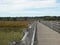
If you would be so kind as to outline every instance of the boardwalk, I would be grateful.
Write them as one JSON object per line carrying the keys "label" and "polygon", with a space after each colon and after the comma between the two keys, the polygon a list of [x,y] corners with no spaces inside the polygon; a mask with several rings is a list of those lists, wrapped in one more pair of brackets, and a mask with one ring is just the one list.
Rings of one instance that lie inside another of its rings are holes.
{"label": "boardwalk", "polygon": [[48,27],[38,22],[37,25],[37,33],[38,45],[60,45],[60,34],[54,31]]}

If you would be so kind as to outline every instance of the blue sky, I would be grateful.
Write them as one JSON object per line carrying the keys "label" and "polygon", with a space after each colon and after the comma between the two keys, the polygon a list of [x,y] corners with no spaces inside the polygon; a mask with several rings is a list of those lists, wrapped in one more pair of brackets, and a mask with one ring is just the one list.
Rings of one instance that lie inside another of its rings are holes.
{"label": "blue sky", "polygon": [[59,2],[60,4],[60,0],[56,0],[58,4]]}
{"label": "blue sky", "polygon": [[60,16],[60,0],[0,0],[0,17],[16,17],[23,16],[21,17],[28,16]]}

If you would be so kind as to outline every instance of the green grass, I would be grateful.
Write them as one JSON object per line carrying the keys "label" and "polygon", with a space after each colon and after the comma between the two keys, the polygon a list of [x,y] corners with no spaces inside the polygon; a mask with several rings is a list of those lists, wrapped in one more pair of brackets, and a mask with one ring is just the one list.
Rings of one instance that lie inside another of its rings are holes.
{"label": "green grass", "polygon": [[[13,40],[17,40],[15,41],[21,40],[22,36],[22,30],[21,29],[19,30],[15,29],[18,31],[14,31],[14,30],[9,32],[5,31],[1,31],[0,29],[0,45],[8,45],[9,42]],[[6,29],[5,27],[4,29]],[[12,30],[12,29],[11,28],[11,30]]]}

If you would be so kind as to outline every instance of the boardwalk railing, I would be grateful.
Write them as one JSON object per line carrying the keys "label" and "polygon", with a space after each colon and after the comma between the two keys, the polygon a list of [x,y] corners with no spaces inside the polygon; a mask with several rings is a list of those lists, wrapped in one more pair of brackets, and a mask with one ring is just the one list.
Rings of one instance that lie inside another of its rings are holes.
{"label": "boardwalk railing", "polygon": [[21,41],[22,41],[22,44],[20,45],[34,45],[35,38],[36,34],[35,36],[36,30],[36,23],[34,23],[30,25],[26,31],[24,36],[23,37]]}
{"label": "boardwalk railing", "polygon": [[28,28],[25,30],[24,29],[23,37],[18,43],[14,42],[13,41],[11,45],[34,45],[35,40],[36,36],[36,31],[37,23],[35,22],[31,24],[30,24]]}
{"label": "boardwalk railing", "polygon": [[60,33],[60,22],[54,21],[39,21],[42,23],[45,25],[46,25],[56,31]]}

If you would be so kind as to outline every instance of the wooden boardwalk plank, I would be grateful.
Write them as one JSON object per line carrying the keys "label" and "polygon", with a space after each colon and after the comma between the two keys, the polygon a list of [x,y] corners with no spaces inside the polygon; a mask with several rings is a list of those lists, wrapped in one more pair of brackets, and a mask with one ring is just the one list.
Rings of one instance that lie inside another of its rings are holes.
{"label": "wooden boardwalk plank", "polygon": [[37,33],[38,45],[60,45],[60,34],[59,33],[54,31],[48,27],[38,22],[37,25]]}

